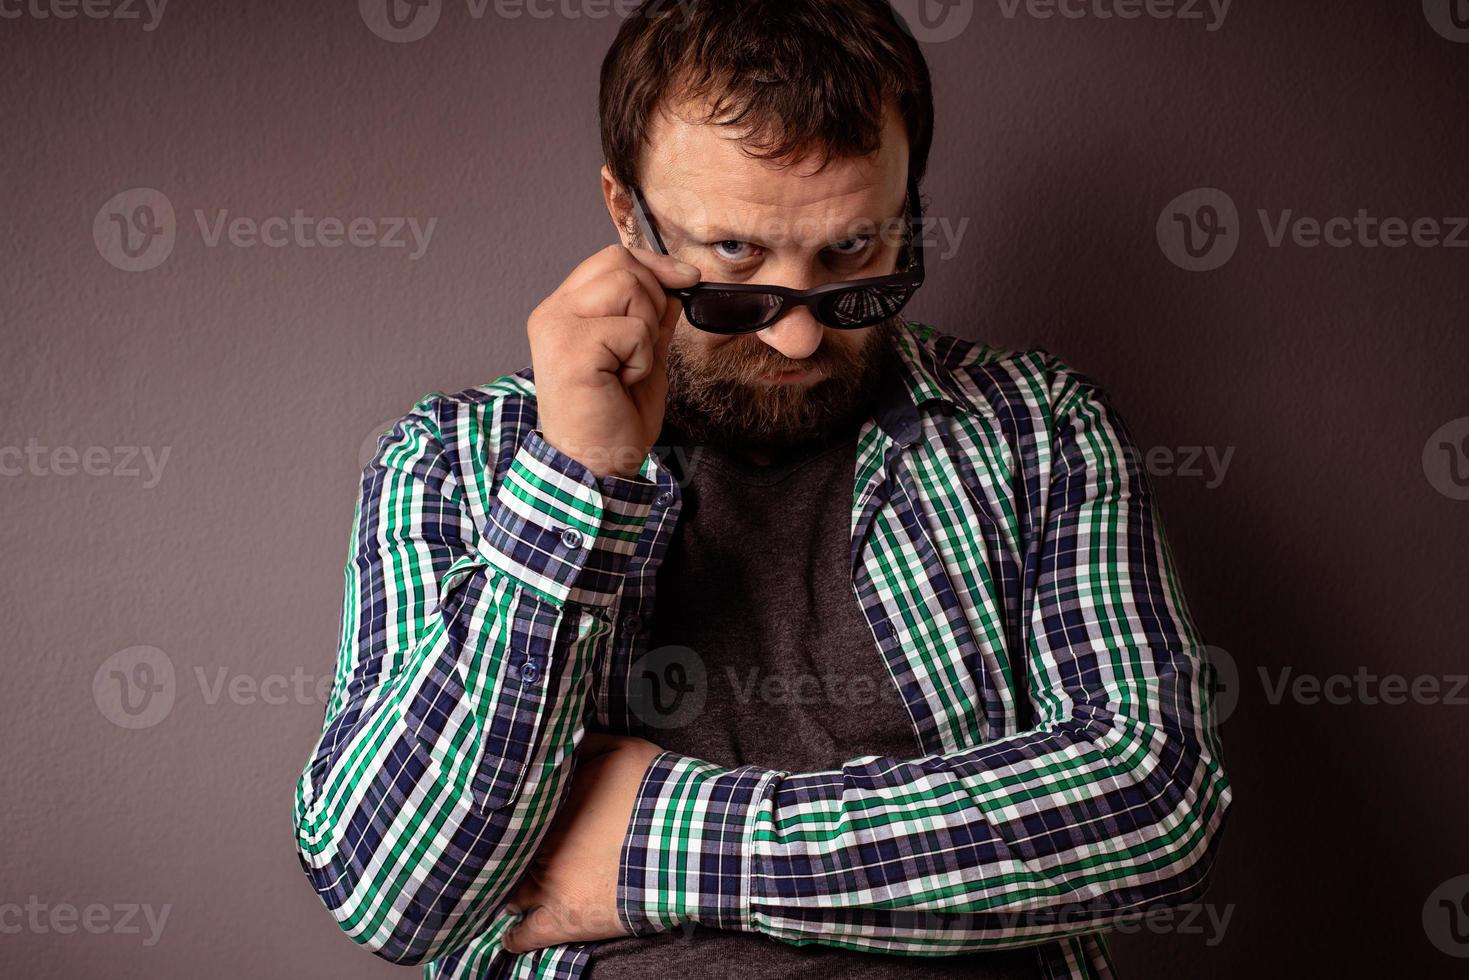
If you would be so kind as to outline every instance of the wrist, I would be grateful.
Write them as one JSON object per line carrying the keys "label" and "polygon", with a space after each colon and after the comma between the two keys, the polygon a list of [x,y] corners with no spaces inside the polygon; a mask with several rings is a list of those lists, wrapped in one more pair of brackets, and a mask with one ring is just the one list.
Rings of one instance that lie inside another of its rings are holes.
{"label": "wrist", "polygon": [[550,428],[541,428],[541,437],[549,446],[583,466],[598,478],[636,479],[640,476],[651,448],[630,444],[621,445],[591,442],[567,438]]}

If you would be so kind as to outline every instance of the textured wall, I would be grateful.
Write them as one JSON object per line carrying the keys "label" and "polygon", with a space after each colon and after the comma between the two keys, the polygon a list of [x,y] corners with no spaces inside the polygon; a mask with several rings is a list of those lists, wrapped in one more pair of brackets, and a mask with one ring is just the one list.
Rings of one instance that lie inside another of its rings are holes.
{"label": "textured wall", "polygon": [[[61,0],[1,0],[0,433],[5,658],[0,974],[33,977],[407,977],[343,939],[306,884],[291,848],[291,786],[318,729],[336,641],[349,524],[364,443],[423,394],[487,381],[527,363],[523,318],[579,259],[612,240],[597,188],[596,69],[617,23],[593,0],[531,0],[553,17],[510,16],[520,4],[447,0],[434,28],[417,41],[389,40],[372,2],[235,3],[96,3],[90,17]],[[1469,951],[1439,900],[1465,894],[1466,720],[1464,689],[1469,505],[1442,446],[1469,436],[1468,248],[1430,247],[1469,212],[1469,33],[1464,0],[1135,4],[1071,0],[1083,17],[1045,16],[1051,5],[959,0],[924,34],[937,85],[939,128],[927,190],[932,215],[963,233],[915,304],[914,316],[971,339],[1050,349],[1101,380],[1148,449],[1164,516],[1197,617],[1232,673],[1224,738],[1238,799],[1215,886],[1201,911],[1140,926],[1113,947],[1127,977],[1459,975]],[[1308,247],[1310,225],[1272,244],[1280,219],[1357,217],[1404,219],[1404,245],[1368,247],[1379,228],[1331,226],[1341,246]],[[1190,260],[1175,216],[1221,223]],[[134,220],[135,256],[123,251],[113,212]],[[252,246],[245,217],[283,246]]]}

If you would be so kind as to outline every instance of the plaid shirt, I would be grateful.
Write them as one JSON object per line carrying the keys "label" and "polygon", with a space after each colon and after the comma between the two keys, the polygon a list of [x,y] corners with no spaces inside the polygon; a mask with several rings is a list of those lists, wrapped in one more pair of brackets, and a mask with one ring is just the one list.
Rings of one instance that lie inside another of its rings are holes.
{"label": "plaid shirt", "polygon": [[[1191,902],[1204,892],[1231,796],[1211,718],[1212,675],[1180,589],[1145,474],[1126,428],[1096,384],[1043,351],[1003,352],[906,322],[899,334],[901,372],[859,433],[852,507],[851,583],[924,749],[917,759],[857,757],[832,772],[796,773],[716,765],[664,751],[645,775],[622,852],[617,912],[628,930],[642,935],[690,923],[762,933],[783,940],[920,956],[1033,945],[1046,978],[1113,976],[1100,932],[1151,907]],[[320,897],[350,938],[396,964],[424,963],[427,978],[579,976],[596,944],[573,944],[513,957],[499,943],[514,918],[502,905],[536,850],[563,794],[583,730],[636,731],[633,666],[647,646],[656,572],[679,518],[680,485],[655,451],[635,478],[598,477],[542,440],[530,369],[451,395],[430,393],[384,437],[363,475],[352,535],[335,684],[322,733],[301,774],[293,807],[300,862]]]}

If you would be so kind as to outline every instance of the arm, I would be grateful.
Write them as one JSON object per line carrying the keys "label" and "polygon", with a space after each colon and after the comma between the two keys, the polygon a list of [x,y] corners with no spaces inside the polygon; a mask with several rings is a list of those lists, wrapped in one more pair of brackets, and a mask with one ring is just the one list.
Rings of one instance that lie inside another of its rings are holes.
{"label": "arm", "polygon": [[656,758],[641,787],[622,855],[618,911],[629,931],[645,934],[693,921],[720,928],[762,932],[793,943],[823,942],[865,949],[930,955],[1027,944],[1099,929],[1141,908],[1190,901],[1204,890],[1230,796],[1210,718],[1209,676],[1130,437],[1099,391],[1079,375],[1063,371],[1052,388],[1050,478],[1024,570],[1035,582],[1027,623],[1029,692],[1037,720],[1032,730],[966,750],[906,760],[867,757],[830,772],[790,774],[747,766],[729,770],[668,751]]}
{"label": "arm", "polygon": [[466,506],[466,491],[440,437],[440,429],[465,424],[467,412],[487,430],[484,445],[499,446],[507,400],[490,406],[444,403],[431,395],[396,425],[364,472],[355,514],[334,690],[327,706],[324,729],[297,783],[294,811],[299,858],[322,900],[349,936],[389,961],[410,964],[435,958],[484,932],[528,862],[553,815],[579,738],[593,656],[607,629],[595,612],[613,599],[650,508],[654,485],[643,478],[598,477],[530,432],[518,448],[479,526]]}

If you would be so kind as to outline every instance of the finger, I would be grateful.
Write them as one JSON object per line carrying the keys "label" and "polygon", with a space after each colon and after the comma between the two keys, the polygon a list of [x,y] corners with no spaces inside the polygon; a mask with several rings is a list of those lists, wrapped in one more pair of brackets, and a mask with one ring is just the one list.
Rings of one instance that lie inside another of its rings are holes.
{"label": "finger", "polygon": [[700,281],[701,273],[698,267],[669,255],[662,255],[647,249],[628,249],[630,257],[650,271],[661,285],[671,288],[686,288]]}
{"label": "finger", "polygon": [[565,279],[559,289],[566,291],[573,291],[623,264],[626,259],[618,253],[629,251],[620,244],[613,244],[605,247],[582,261]]}
{"label": "finger", "polygon": [[641,249],[629,249],[620,245],[613,245],[597,253],[576,268],[558,290],[570,296],[586,288],[589,284],[611,272],[626,271],[636,276],[650,295],[659,298],[659,316],[663,314],[663,299],[666,295],[665,286],[674,288],[687,287],[699,281],[700,273],[696,267],[669,256],[663,256]]}
{"label": "finger", "polygon": [[574,315],[586,319],[614,316],[639,316],[656,326],[666,312],[669,299],[652,281],[653,292],[649,289],[651,277],[645,270],[641,273],[626,267],[620,267],[609,271],[565,295],[565,308]]}
{"label": "finger", "polygon": [[625,385],[632,385],[648,375],[654,367],[656,339],[653,324],[639,317],[613,316],[587,320],[583,323],[608,354],[602,361],[609,366],[615,362],[616,368],[607,368],[617,375],[619,381]]}

